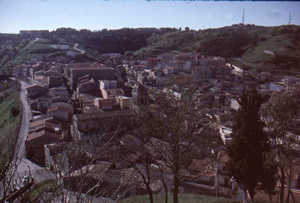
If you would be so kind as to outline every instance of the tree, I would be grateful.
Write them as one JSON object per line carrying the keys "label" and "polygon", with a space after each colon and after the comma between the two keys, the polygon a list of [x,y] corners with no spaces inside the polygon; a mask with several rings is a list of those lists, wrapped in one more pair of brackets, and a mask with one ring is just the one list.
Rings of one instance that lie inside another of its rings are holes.
{"label": "tree", "polygon": [[17,107],[12,107],[11,110],[12,117],[13,116],[15,117],[18,116],[20,111]]}
{"label": "tree", "polygon": [[284,203],[285,189],[286,182],[288,183],[287,198],[286,200],[288,203],[291,196],[294,200],[292,193],[290,189],[291,185],[291,178],[293,174],[293,169],[296,163],[295,161],[299,154],[296,148],[299,144],[299,140],[297,134],[299,134],[299,119],[300,97],[300,91],[299,86],[294,86],[282,92],[272,94],[268,102],[263,105],[262,111],[264,115],[266,123],[268,128],[271,132],[272,145],[274,146],[274,154],[276,158],[278,166],[278,170],[279,179],[281,187],[279,194],[280,203]]}
{"label": "tree", "polygon": [[147,136],[153,140],[150,151],[153,158],[158,163],[161,169],[166,169],[172,173],[173,177],[173,202],[178,203],[178,199],[179,187],[184,179],[183,172],[191,163],[192,159],[196,156],[203,156],[209,154],[211,151],[210,144],[215,137],[208,134],[204,134],[203,132],[210,124],[202,113],[195,109],[195,105],[192,100],[181,100],[177,98],[171,93],[167,93],[165,94],[158,94],[154,95],[155,99],[155,105],[150,107],[146,110],[151,115],[146,118],[148,119],[143,119],[144,124],[143,135]]}
{"label": "tree", "polygon": [[264,164],[266,152],[270,151],[270,145],[268,139],[268,135],[263,131],[264,123],[261,121],[259,113],[260,107],[264,100],[262,96],[261,97],[255,89],[245,91],[239,100],[239,103],[241,107],[235,115],[232,136],[232,142],[228,149],[228,154],[230,158],[226,165],[229,175],[233,176],[245,193],[246,195],[248,192],[252,201],[259,182],[263,182],[263,174],[267,174]]}
{"label": "tree", "polygon": [[130,132],[137,140],[141,141],[136,147],[130,146],[123,146],[124,150],[129,151],[138,157],[134,160],[130,159],[124,152],[121,157],[128,162],[131,167],[135,169],[141,178],[142,182],[145,186],[149,197],[149,202],[153,203],[153,192],[151,184],[159,180],[160,180],[163,186],[165,194],[165,202],[168,203],[168,187],[164,173],[164,171],[160,164],[156,159],[151,150],[154,148],[153,143],[151,143],[151,138],[155,135],[149,127],[149,123],[144,121],[149,121],[153,119],[153,115],[151,111],[145,106],[140,106],[139,109],[140,109],[135,118],[133,123],[132,129],[134,129]]}
{"label": "tree", "polygon": [[272,152],[268,153],[267,153],[265,157],[265,162],[263,167],[261,184],[260,185],[259,189],[266,193],[269,197],[270,202],[272,202],[273,197],[276,193],[275,187],[276,187],[278,176],[277,169],[278,171],[278,165],[275,161],[273,157],[274,157]]}
{"label": "tree", "polygon": [[[140,161],[138,162],[130,162],[130,166],[133,167],[142,178],[142,180],[145,186],[149,196],[149,201],[150,203],[154,203],[153,196],[153,192],[151,186],[152,176],[151,169],[151,165],[153,162],[152,157],[148,152],[143,150],[141,156],[139,157]],[[138,166],[141,165],[142,167]]]}

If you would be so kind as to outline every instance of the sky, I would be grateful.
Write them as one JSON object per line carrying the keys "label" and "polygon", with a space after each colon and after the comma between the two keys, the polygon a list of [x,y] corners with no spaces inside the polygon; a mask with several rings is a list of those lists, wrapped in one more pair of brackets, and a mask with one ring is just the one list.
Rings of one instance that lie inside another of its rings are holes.
{"label": "sky", "polygon": [[245,23],[268,26],[273,26],[287,24],[289,20],[289,13],[291,13],[292,19],[292,24],[300,25],[300,2],[272,2],[268,1],[264,2],[234,2],[224,1],[212,2],[190,1],[158,0],[154,1],[138,0],[0,0],[0,33],[17,33],[21,30],[43,29],[52,30],[62,27],[69,27],[77,29],[88,29],[92,30],[111,29],[117,29],[127,27],[137,28],[138,27],[169,27],[182,28],[189,27],[196,30],[201,29],[221,27],[239,23],[242,21],[242,10],[244,7],[245,13]]}

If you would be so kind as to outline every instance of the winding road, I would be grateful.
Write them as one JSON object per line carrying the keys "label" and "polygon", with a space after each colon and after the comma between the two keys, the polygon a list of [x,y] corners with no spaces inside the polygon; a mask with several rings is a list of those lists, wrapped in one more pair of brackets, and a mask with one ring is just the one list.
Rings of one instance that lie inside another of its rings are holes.
{"label": "winding road", "polygon": [[26,98],[26,88],[31,85],[30,84],[26,82],[22,81],[19,81],[21,85],[20,98],[20,100],[22,104],[23,109],[22,116],[22,120],[20,128],[19,133],[18,139],[16,152],[15,156],[16,160],[17,160],[25,158],[26,153],[25,150],[25,141],[26,141],[29,129],[29,124],[31,116],[31,113],[30,108],[28,102]]}

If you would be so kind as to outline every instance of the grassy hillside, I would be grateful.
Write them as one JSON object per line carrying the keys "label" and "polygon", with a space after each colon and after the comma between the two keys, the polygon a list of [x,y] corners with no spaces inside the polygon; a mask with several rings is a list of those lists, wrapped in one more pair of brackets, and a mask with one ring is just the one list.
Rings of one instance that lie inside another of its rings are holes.
{"label": "grassy hillside", "polygon": [[19,96],[17,89],[18,82],[11,81],[7,83],[0,84],[0,149],[1,147],[0,156],[0,169],[7,160],[12,151],[13,150],[17,135],[17,127],[21,119]]}
{"label": "grassy hillside", "polygon": [[50,46],[50,42],[48,40],[42,39],[38,39],[40,40],[34,40],[29,42],[25,47],[21,49],[16,57],[13,61],[14,64],[19,64],[31,59],[36,58],[48,57],[55,53],[61,51]]}
{"label": "grassy hillside", "polygon": [[[230,61],[236,62],[245,67],[257,70],[258,71],[267,71],[277,69],[288,71],[300,71],[300,26],[292,25],[273,27],[268,27],[249,25],[236,25],[232,26],[214,29],[210,29],[195,31],[180,31],[169,33],[162,35],[155,35],[148,39],[148,46],[144,47],[133,54],[138,57],[149,56],[155,56],[167,52],[174,51],[174,50],[186,52],[187,51],[192,51],[211,56],[221,56],[226,58]],[[271,51],[275,55],[269,55],[263,52],[266,50]]]}
{"label": "grassy hillside", "polygon": [[8,73],[8,67],[10,62],[15,58],[18,53],[18,51],[24,47],[27,43],[27,40],[25,40],[21,39],[18,35],[14,34],[4,34],[0,33],[0,72],[4,73]]}
{"label": "grassy hillside", "polygon": [[[300,70],[300,26],[293,25],[289,25],[274,27],[267,27],[251,25],[234,25],[221,28],[201,30],[197,31],[191,30],[180,31],[176,29],[167,28],[157,29],[153,28],[137,29],[104,30],[95,32],[87,30],[82,30],[78,31],[70,28],[61,28],[51,32],[44,36],[45,39],[35,40],[17,35],[10,35],[0,34],[0,42],[2,42],[0,49],[0,69],[6,68],[7,64],[19,64],[34,58],[39,59],[61,56],[65,56],[66,51],[56,49],[50,46],[52,44],[67,43],[71,45],[77,43],[90,54],[80,55],[79,61],[86,61],[95,60],[92,56],[96,57],[100,54],[113,52],[124,53],[138,57],[156,56],[160,54],[172,51],[197,52],[205,55],[226,57],[227,60],[243,67],[258,71],[281,71],[294,72]],[[274,55],[266,54],[266,50],[274,53]]]}
{"label": "grassy hillside", "polygon": [[147,40],[148,46],[144,47],[141,49],[135,52],[135,55],[139,56],[148,55],[158,55],[162,53],[169,52],[175,50],[179,50],[192,51],[194,45],[197,40],[197,32],[193,31],[177,31],[175,32],[167,33],[163,35],[154,35]]}
{"label": "grassy hillside", "polygon": [[[84,29],[80,30],[76,30],[71,28],[59,28],[48,33],[43,33],[41,36],[33,35],[8,34],[0,33],[0,72],[10,73],[11,68],[16,64],[20,64],[32,59],[42,60],[45,59],[62,59],[67,61],[74,60],[78,62],[98,61],[95,58],[104,53],[124,53],[128,51],[135,51],[146,45],[146,39],[155,34],[162,34],[175,31],[177,30],[174,28],[140,28],[134,29],[126,28],[114,30],[110,30],[104,29],[100,31],[92,31]],[[67,50],[56,49],[50,45],[55,44],[68,44],[72,46],[76,43],[79,44],[80,48],[86,50],[86,54],[76,56],[73,58],[66,56]],[[37,36],[40,40],[35,40]]]}

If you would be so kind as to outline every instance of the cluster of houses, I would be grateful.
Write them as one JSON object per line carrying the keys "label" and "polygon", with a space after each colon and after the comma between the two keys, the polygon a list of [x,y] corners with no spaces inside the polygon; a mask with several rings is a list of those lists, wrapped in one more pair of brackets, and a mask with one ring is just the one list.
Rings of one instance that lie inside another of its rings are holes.
{"label": "cluster of houses", "polygon": [[[155,91],[160,91],[171,92],[176,96],[183,99],[187,88],[185,84],[173,82],[170,86],[170,80],[175,77],[188,78],[187,83],[191,85],[196,90],[190,99],[196,99],[201,110],[207,113],[208,117],[215,121],[215,125],[216,135],[220,137],[224,145],[230,144],[232,139],[232,123],[234,112],[241,108],[238,99],[242,94],[245,87],[256,87],[261,94],[269,96],[274,92],[279,92],[295,85],[300,84],[300,78],[292,76],[273,75],[267,72],[263,72],[257,73],[249,72],[235,65],[228,63],[223,57],[212,57],[202,56],[196,53],[178,53],[166,55],[168,57],[161,56],[142,61],[129,62],[125,67],[129,75],[137,80],[147,88],[155,89]],[[292,187],[295,187],[297,179],[296,175],[292,181]],[[185,65],[183,65],[179,59],[183,59]]]}
{"label": "cluster of houses", "polygon": [[[78,156],[85,156],[85,160],[81,162],[74,164],[78,158],[69,153],[65,150],[76,143],[81,143],[93,136],[101,136],[105,131],[109,137],[111,133],[120,126],[124,126],[134,115],[136,105],[149,103],[149,97],[145,88],[141,85],[137,86],[133,88],[127,85],[116,69],[99,63],[56,64],[41,63],[27,64],[21,65],[15,69],[22,70],[20,74],[28,79],[32,84],[26,88],[28,101],[30,105],[32,116],[26,141],[26,154],[28,159],[55,172],[62,174],[62,178],[66,185],[70,184],[68,189],[76,191],[76,187],[82,187],[73,183],[79,178],[80,170],[91,169],[98,171],[103,169],[103,175],[107,173],[104,177],[111,183],[114,190],[127,176],[132,174],[132,169],[123,164],[117,164],[121,160],[116,156],[113,160],[111,157],[119,153],[124,154],[116,148],[116,146],[121,144],[114,141],[110,149],[106,153],[102,153],[95,159],[98,161],[91,161],[91,154],[90,150],[95,149],[101,144],[101,140],[98,144],[92,144],[82,150]],[[121,139],[123,144],[137,141],[131,136],[125,136]],[[133,184],[132,180],[123,186],[122,190],[126,190],[128,184]],[[108,175],[117,176],[116,180]]]}
{"label": "cluster of houses", "polygon": [[[223,57],[215,57],[203,56],[197,53],[190,52],[186,53],[174,52],[161,55],[157,57],[152,57],[145,60],[128,61],[123,65],[128,75],[128,78],[137,81],[141,84],[156,91],[172,92],[176,97],[183,97],[187,89],[192,86],[196,90],[191,98],[197,100],[199,106],[203,109],[207,108],[207,113],[217,121],[219,128],[220,136],[224,143],[231,139],[229,131],[232,126],[231,119],[232,111],[239,110],[239,104],[237,100],[241,95],[245,87],[257,87],[261,94],[270,95],[274,92],[281,91],[286,88],[300,82],[300,79],[294,76],[279,76],[266,72],[262,72],[258,74],[246,71],[235,65],[228,63]],[[186,84],[178,84],[170,82],[175,77],[185,78]]]}
{"label": "cluster of houses", "polygon": [[[21,65],[15,68],[15,75],[27,77],[34,84],[27,88],[27,95],[33,115],[30,124],[29,132],[26,142],[26,151],[29,159],[59,174],[68,190],[85,192],[89,191],[89,186],[97,183],[100,177],[102,182],[94,193],[104,190],[107,197],[113,197],[117,189],[121,195],[141,194],[147,192],[140,175],[129,163],[139,160],[140,153],[139,148],[142,142],[141,138],[132,135],[126,126],[134,116],[140,105],[147,105],[151,103],[151,96],[148,90],[152,92],[171,92],[178,98],[186,98],[196,100],[201,111],[211,120],[215,121],[211,133],[218,136],[225,146],[231,141],[232,113],[240,108],[237,99],[242,93],[244,87],[260,84],[259,89],[263,94],[270,94],[274,91],[279,91],[288,86],[299,82],[298,78],[292,77],[278,78],[267,73],[256,75],[251,74],[234,65],[227,63],[223,57],[205,57],[195,53],[180,53],[176,52],[149,58],[145,60],[131,60],[115,61],[116,55],[107,56],[110,65],[98,63],[77,63],[69,64],[45,62],[39,62]],[[186,180],[184,186],[185,191],[199,186],[196,182],[207,182],[213,187],[215,183],[216,174],[214,169],[209,167],[209,160],[195,157],[185,173]],[[162,191],[163,187],[157,166],[152,165],[153,176],[151,188],[156,192]],[[224,194],[231,192],[229,179],[221,175],[218,180],[223,187]],[[169,144],[156,138],[151,138],[148,147]],[[220,149],[219,157],[221,170],[227,156]],[[172,176],[166,175],[167,186],[171,188]],[[191,95],[187,94],[190,85],[196,90]],[[185,79],[180,83],[173,81],[174,77]],[[82,172],[87,175],[82,183]],[[74,152],[73,146],[78,146]]]}

